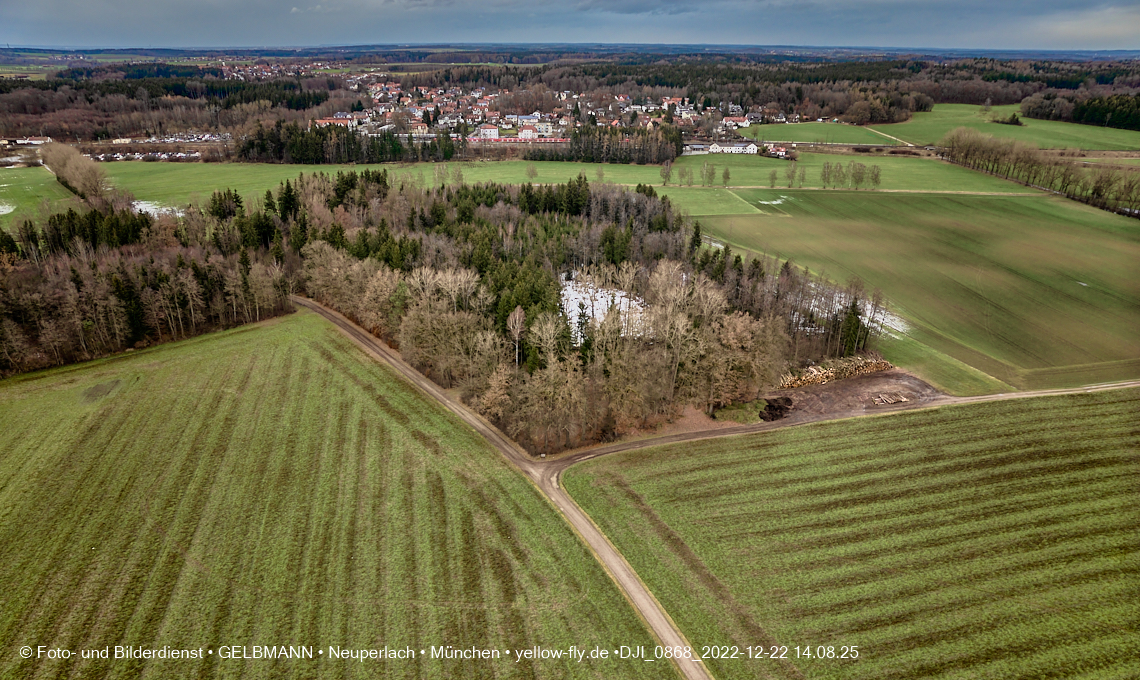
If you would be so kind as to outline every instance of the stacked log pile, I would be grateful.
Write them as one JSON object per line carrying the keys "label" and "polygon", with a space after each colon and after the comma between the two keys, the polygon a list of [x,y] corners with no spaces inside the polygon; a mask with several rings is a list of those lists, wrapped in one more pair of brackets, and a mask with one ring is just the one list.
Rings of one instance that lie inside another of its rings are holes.
{"label": "stacked log pile", "polygon": [[783,376],[779,389],[787,389],[801,387],[814,384],[825,384],[830,381],[864,375],[893,368],[890,363],[881,359],[857,356],[841,359],[832,360]]}

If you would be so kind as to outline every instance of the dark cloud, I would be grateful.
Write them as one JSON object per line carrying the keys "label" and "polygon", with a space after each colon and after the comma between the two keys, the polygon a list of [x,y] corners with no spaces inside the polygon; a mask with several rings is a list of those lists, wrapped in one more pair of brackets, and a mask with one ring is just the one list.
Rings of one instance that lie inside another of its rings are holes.
{"label": "dark cloud", "polygon": [[1019,49],[1140,49],[1140,0],[1097,0],[1080,4],[1067,0],[961,0],[578,0],[544,3],[533,0],[33,0],[0,0],[0,41],[16,45],[101,46],[275,46],[333,44],[400,44],[434,42],[583,42],[823,45]]}

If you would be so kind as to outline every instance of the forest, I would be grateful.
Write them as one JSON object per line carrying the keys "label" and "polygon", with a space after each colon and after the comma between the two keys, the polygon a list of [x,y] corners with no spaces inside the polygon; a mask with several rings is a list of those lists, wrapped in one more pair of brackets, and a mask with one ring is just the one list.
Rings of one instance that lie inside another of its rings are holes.
{"label": "forest", "polygon": [[286,297],[292,292],[298,263],[253,234],[245,239],[251,248],[230,248],[224,253],[212,244],[187,240],[177,217],[168,214],[158,218],[132,210],[130,193],[109,188],[97,165],[70,147],[56,144],[45,148],[44,158],[62,183],[75,193],[81,204],[36,221],[26,220],[18,226],[17,239],[0,230],[0,375],[71,363],[263,319],[291,310]]}
{"label": "forest", "polygon": [[290,79],[262,82],[216,79],[211,76],[193,77],[148,77],[131,79],[95,80],[83,78],[58,78],[41,81],[0,80],[0,136],[40,135],[69,140],[95,140],[144,134],[151,135],[194,129],[200,131],[232,131],[241,135],[246,127],[260,121],[305,121],[309,118],[329,115],[338,110],[348,110],[360,97],[345,88],[340,80],[326,78]]}
{"label": "forest", "polygon": [[[141,219],[126,235],[99,225],[126,217],[111,208],[124,198],[88,195],[86,212],[74,209],[22,227],[17,251],[4,254],[0,291],[0,369],[8,373],[79,360],[263,318],[285,311],[287,294],[299,290],[335,308],[399,348],[405,359],[441,385],[458,388],[465,400],[534,452],[551,452],[661,422],[690,404],[709,413],[732,402],[751,401],[789,368],[864,350],[883,311],[880,297],[854,280],[844,287],[775,259],[750,257],[702,244],[700,226],[644,185],[633,191],[611,185],[591,185],[584,176],[560,185],[469,185],[455,177],[428,185],[390,185],[386,171],[303,174],[247,206],[234,191],[221,191],[180,214]],[[590,292],[571,310],[564,287]]]}

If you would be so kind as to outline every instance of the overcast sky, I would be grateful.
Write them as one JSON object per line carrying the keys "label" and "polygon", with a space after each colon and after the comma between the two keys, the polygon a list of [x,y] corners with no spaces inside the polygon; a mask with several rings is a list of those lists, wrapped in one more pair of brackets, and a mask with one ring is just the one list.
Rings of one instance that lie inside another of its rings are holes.
{"label": "overcast sky", "polygon": [[592,42],[1022,49],[1140,49],[1140,0],[752,0],[307,0],[0,0],[0,42],[16,45],[95,47],[156,47],[289,46],[450,42]]}

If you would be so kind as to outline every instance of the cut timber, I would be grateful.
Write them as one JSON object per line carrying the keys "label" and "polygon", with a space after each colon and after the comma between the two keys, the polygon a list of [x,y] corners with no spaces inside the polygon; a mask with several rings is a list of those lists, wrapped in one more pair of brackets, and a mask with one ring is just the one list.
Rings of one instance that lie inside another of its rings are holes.
{"label": "cut timber", "polygon": [[892,365],[885,360],[862,357],[849,357],[849,358],[830,360],[818,366],[809,367],[797,373],[791,373],[784,376],[780,385],[780,389],[788,389],[815,384],[824,384],[832,380],[844,379],[890,369]]}

